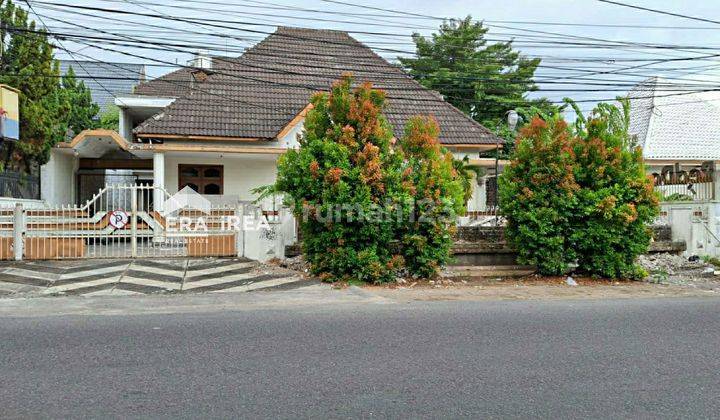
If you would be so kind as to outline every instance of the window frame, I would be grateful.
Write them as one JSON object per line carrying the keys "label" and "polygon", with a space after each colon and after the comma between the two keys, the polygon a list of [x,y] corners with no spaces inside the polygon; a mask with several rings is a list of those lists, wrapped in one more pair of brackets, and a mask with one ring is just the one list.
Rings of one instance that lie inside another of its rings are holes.
{"label": "window frame", "polygon": [[[217,184],[219,187],[219,194],[207,194],[210,195],[222,195],[224,192],[224,165],[192,164],[178,164],[178,190],[180,190],[189,184],[193,184],[197,186],[200,194],[205,194],[205,187],[209,184]],[[219,177],[205,177],[205,171],[209,169],[216,169],[219,173]],[[188,169],[195,169],[200,175],[196,177],[194,176],[184,176],[182,171]]]}

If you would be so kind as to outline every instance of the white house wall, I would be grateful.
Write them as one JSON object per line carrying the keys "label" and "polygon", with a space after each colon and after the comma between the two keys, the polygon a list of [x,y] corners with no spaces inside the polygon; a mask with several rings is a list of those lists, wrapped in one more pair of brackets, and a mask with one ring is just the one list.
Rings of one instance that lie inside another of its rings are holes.
{"label": "white house wall", "polygon": [[278,139],[279,141],[279,146],[290,149],[299,148],[299,143],[297,137],[303,132],[304,128],[304,119],[297,124],[284,136]]}
{"label": "white house wall", "polygon": [[469,212],[476,211],[481,211],[486,209],[486,201],[487,197],[486,190],[486,184],[483,179],[480,186],[474,179],[473,184],[473,192],[471,197],[468,201],[467,205],[467,209]]}
{"label": "white house wall", "polygon": [[230,157],[189,157],[166,155],[165,160],[165,188],[171,194],[177,192],[179,180],[178,167],[182,164],[223,165],[223,194],[228,195],[236,195],[241,200],[253,201],[256,197],[251,191],[257,187],[274,183],[276,179],[276,155],[264,155],[252,154],[250,155],[237,155]]}
{"label": "white house wall", "polygon": [[50,158],[49,162],[41,167],[41,199],[51,205],[66,205],[74,202],[76,189],[75,176],[78,167],[79,161],[75,156],[53,149]]}
{"label": "white house wall", "polygon": [[147,119],[160,112],[175,101],[175,98],[167,97],[152,97],[137,95],[129,95],[131,96],[115,97],[115,105],[120,108],[118,133],[127,140],[131,141],[133,136],[132,131],[135,125]]}

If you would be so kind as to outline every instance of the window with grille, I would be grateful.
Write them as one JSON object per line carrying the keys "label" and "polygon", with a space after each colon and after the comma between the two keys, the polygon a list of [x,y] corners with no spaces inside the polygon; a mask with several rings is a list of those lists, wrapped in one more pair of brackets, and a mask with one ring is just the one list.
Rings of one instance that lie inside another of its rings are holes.
{"label": "window with grille", "polygon": [[178,169],[179,177],[179,191],[185,187],[188,186],[201,194],[212,195],[218,195],[223,194],[223,165],[197,165],[181,164]]}

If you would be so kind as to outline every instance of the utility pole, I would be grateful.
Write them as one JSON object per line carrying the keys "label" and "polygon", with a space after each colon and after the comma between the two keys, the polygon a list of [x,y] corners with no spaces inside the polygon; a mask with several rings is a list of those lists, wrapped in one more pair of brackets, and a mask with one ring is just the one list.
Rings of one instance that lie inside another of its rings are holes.
{"label": "utility pole", "polygon": [[[499,169],[500,135],[499,137],[500,129],[500,125],[498,125],[496,129],[496,140],[495,163],[495,211],[496,216],[495,217],[496,226],[500,225],[499,224]],[[506,112],[507,123],[510,130],[514,131],[517,125],[519,118],[518,113],[514,109]]]}

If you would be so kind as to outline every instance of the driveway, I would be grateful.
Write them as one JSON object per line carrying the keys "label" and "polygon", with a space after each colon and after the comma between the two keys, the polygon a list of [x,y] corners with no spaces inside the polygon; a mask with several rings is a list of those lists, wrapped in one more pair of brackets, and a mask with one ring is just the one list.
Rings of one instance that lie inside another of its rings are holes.
{"label": "driveway", "polygon": [[[319,295],[301,291],[230,295],[146,296],[135,299],[80,299],[85,302],[98,301],[96,311],[106,311],[106,301],[124,305],[117,315],[66,315],[0,316],[0,325],[0,404],[4,417],[97,418],[111,417],[152,418],[372,418],[713,418],[720,412],[720,299],[689,298],[543,301],[395,301],[352,294],[353,290],[325,291]],[[133,303],[142,308],[178,300],[188,300],[196,303],[174,313],[133,315]],[[74,306],[79,299],[63,298],[54,300],[59,307],[45,312],[88,312]],[[39,310],[42,300],[28,300]],[[197,301],[207,304],[199,314]]]}
{"label": "driveway", "polygon": [[244,258],[232,258],[168,259],[137,259],[57,261],[7,262],[0,263],[0,297],[24,297],[66,295],[120,295],[174,293],[235,292],[284,287],[301,287],[315,283],[303,278],[296,272],[266,265]]}

